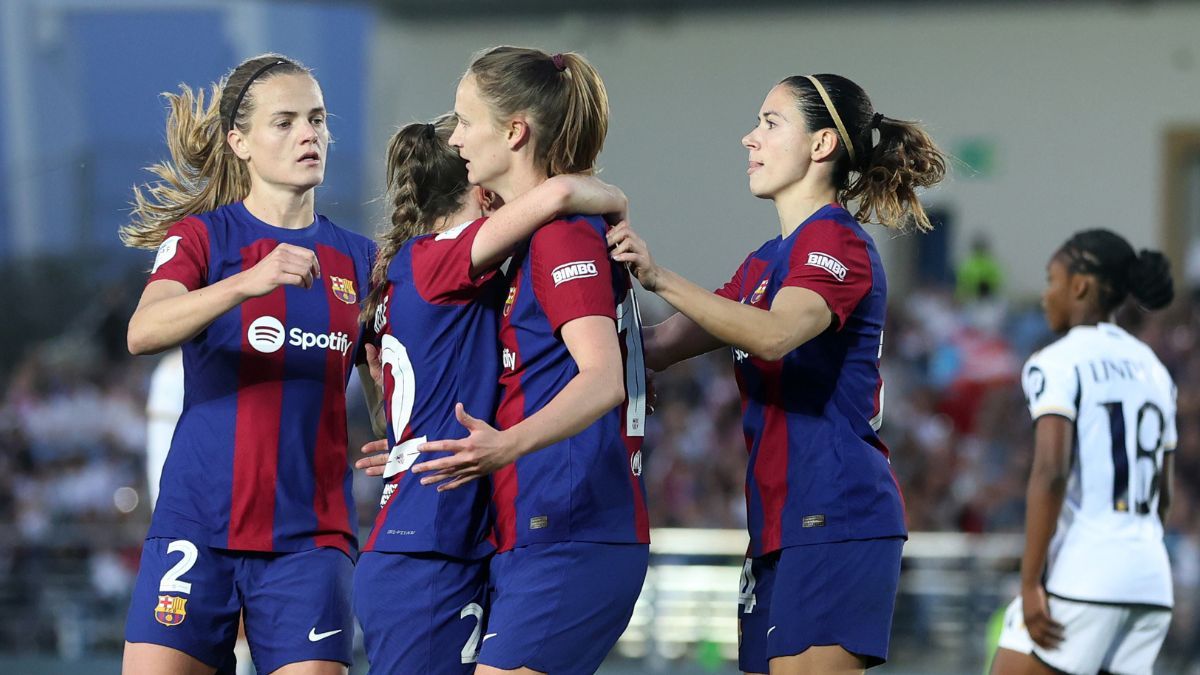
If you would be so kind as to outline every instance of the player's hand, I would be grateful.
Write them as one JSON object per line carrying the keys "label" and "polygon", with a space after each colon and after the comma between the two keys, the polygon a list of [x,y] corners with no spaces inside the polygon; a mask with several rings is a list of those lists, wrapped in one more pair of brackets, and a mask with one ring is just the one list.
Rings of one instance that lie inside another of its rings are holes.
{"label": "player's hand", "polygon": [[658,283],[659,269],[652,257],[644,240],[634,232],[627,221],[623,221],[607,232],[607,241],[611,250],[610,254],[613,260],[624,263],[645,289],[652,292],[656,290]]}
{"label": "player's hand", "polygon": [[309,249],[285,243],[281,243],[265,257],[248,270],[240,274],[240,288],[247,297],[259,297],[267,294],[281,286],[290,285],[307,289],[312,287],[314,280],[321,277],[319,263],[315,252]]}
{"label": "player's hand", "polygon": [[1025,625],[1031,639],[1038,645],[1046,649],[1056,649],[1064,638],[1064,627],[1050,616],[1046,594],[1043,586],[1039,585],[1034,587],[1022,589],[1022,606]]}
{"label": "player's hand", "polygon": [[457,440],[444,440],[428,442],[419,446],[418,450],[423,453],[442,452],[453,452],[453,455],[416,464],[410,470],[412,474],[426,474],[421,477],[421,485],[437,484],[438,491],[455,489],[482,476],[488,475],[515,461],[518,457],[517,449],[506,442],[507,438],[504,434],[485,422],[469,415],[461,403],[457,403],[455,410],[456,418],[469,432],[468,437]]}
{"label": "player's hand", "polygon": [[368,456],[355,461],[355,468],[362,470],[369,476],[382,476],[390,454],[389,441],[385,438],[365,444],[360,451]]}
{"label": "player's hand", "polygon": [[553,177],[549,180],[561,182],[565,186],[566,196],[560,215],[580,213],[585,214],[602,214],[611,223],[618,223],[626,219],[628,214],[628,198],[620,188],[604,182],[595,177],[572,174],[566,174]]}

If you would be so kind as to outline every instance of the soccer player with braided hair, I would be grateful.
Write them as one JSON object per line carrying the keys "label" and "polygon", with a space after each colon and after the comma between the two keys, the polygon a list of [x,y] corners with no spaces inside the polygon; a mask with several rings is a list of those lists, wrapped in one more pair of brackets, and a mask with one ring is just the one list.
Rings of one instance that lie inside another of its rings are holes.
{"label": "soccer player with braided hair", "polygon": [[[874,220],[891,229],[930,229],[916,190],[937,184],[945,174],[944,156],[919,124],[880,115],[860,86],[836,74],[790,76],[771,89],[759,111],[756,127],[741,140],[749,152],[749,187],[753,195],[775,202],[781,233],[750,254],[725,286],[713,293],[656,264],[642,239],[623,223],[608,234],[615,260],[627,263],[643,285],[680,311],[645,333],[646,364],[656,372],[678,361],[727,345],[732,347],[749,458],[746,489],[750,550],[744,566],[741,591],[739,663],[749,673],[857,673],[886,659],[906,528],[900,495],[879,430],[882,418],[883,386],[879,368],[888,287],[881,259],[862,222]],[[855,214],[842,205],[858,202]]]}
{"label": "soccer player with braided hair", "polygon": [[1163,523],[1170,504],[1176,440],[1176,388],[1169,373],[1149,347],[1116,325],[1112,316],[1130,298],[1147,311],[1163,308],[1174,298],[1168,260],[1158,251],[1137,251],[1121,236],[1103,228],[1077,232],[1050,258],[1042,304],[1050,329],[1065,336],[1031,356],[1023,369],[1023,386],[1035,429],[1033,465],[1027,488],[1026,541],[1021,568],[1021,592],[1007,610],[992,673],[999,675],[1074,673],[1149,674],[1170,625],[1173,594],[1169,561],[1163,540]]}
{"label": "soccer player with braided hair", "polygon": [[496,548],[492,539],[491,478],[486,476],[452,491],[421,484],[410,470],[425,439],[463,437],[467,432],[454,415],[456,402],[490,424],[498,402],[501,361],[497,330],[508,286],[498,267],[515,249],[555,216],[579,213],[625,213],[625,194],[593,177],[557,174],[496,209],[497,195],[469,183],[466,163],[447,142],[458,120],[450,113],[430,122],[405,125],[392,136],[387,153],[387,192],[392,211],[373,272],[373,290],[365,304],[363,318],[379,338],[388,451],[359,462],[359,466],[385,479],[380,507],[355,571],[354,600],[372,673],[472,673],[484,635],[488,563]]}

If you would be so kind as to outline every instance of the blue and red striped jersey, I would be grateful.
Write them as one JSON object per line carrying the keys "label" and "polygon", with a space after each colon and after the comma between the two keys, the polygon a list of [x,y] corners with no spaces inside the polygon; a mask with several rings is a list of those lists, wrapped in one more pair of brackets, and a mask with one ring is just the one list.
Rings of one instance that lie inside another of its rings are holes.
{"label": "blue and red striped jersey", "polygon": [[877,433],[882,419],[883,385],[879,369],[887,292],[884,269],[872,238],[842,206],[833,203],[818,210],[787,237],[775,237],[750,255],[718,295],[767,310],[781,288],[792,286],[808,289],[823,297],[834,317],[828,330],[775,361],[765,361],[734,348],[735,373],[742,399],[744,436],[749,454],[746,493],[752,556],[761,556],[786,546],[906,535],[902,500],[885,445]]}
{"label": "blue and red striped jersey", "polygon": [[416,448],[425,441],[464,438],[468,433],[455,418],[455,403],[462,402],[467,413],[492,424],[498,397],[499,355],[497,344],[497,325],[506,285],[502,276],[493,271],[477,277],[471,275],[471,247],[484,218],[438,234],[412,238],[401,247],[389,265],[387,286],[372,327],[381,338],[388,437],[393,449],[387,465],[381,507],[363,551],[434,552],[469,560],[485,556],[495,550],[490,541],[490,480],[481,478],[452,491],[438,492],[435,485],[424,486],[408,470],[414,463],[436,459],[449,453],[419,455]]}
{"label": "blue and red striped jersey", "polygon": [[182,345],[185,373],[185,402],[162,474],[160,495],[148,536],[186,538],[218,548],[253,551],[288,552],[327,546],[350,552],[356,547],[356,520],[347,455],[346,386],[360,349],[360,293],[365,293],[375,249],[371,240],[339,227],[318,214],[310,227],[294,230],[275,227],[256,219],[240,201],[181,221],[169,228],[148,281],[176,280],[192,291],[252,268],[280,244],[287,243],[316,251],[322,275],[310,289],[285,285],[264,296],[251,298],[218,317],[200,334]]}
{"label": "blue and red striped jersey", "polygon": [[534,543],[573,541],[620,543],[647,543],[649,538],[644,486],[641,476],[641,449],[644,432],[645,377],[640,324],[628,274],[609,258],[605,238],[607,226],[602,218],[578,216],[557,220],[542,227],[514,257],[509,270],[510,281],[500,323],[500,344],[502,348],[501,397],[496,417],[499,428],[509,428],[546,406],[579,371],[558,331],[567,322],[587,316],[605,316],[616,321],[626,375],[626,399],[579,434],[529,454],[493,475],[493,500],[496,513],[495,531],[498,551]]}

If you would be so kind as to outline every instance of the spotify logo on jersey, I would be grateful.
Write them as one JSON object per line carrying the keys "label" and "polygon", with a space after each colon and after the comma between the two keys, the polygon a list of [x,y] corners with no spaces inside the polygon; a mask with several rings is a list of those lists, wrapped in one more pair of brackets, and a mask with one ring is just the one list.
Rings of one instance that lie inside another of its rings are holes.
{"label": "spotify logo on jersey", "polygon": [[285,330],[283,324],[276,318],[269,316],[262,316],[250,324],[247,335],[250,345],[256,350],[263,353],[273,353],[277,351],[283,346],[285,339]]}

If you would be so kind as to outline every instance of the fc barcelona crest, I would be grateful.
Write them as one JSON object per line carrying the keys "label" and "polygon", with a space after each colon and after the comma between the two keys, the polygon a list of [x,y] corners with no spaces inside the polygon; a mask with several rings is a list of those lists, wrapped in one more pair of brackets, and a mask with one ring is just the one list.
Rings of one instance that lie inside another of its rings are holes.
{"label": "fc barcelona crest", "polygon": [[507,317],[510,313],[514,302],[517,289],[514,285],[509,290],[507,298],[503,308],[503,316]]}
{"label": "fc barcelona crest", "polygon": [[354,287],[353,280],[334,276],[330,276],[332,293],[341,301],[348,304],[355,304],[357,301],[357,295]]}
{"label": "fc barcelona crest", "polygon": [[173,626],[178,625],[183,622],[186,617],[186,611],[185,607],[188,599],[171,595],[159,595],[159,600],[155,610],[155,617],[158,622],[167,626]]}
{"label": "fc barcelona crest", "polygon": [[767,290],[768,286],[768,280],[765,278],[751,296],[748,304],[755,305],[760,301]]}

